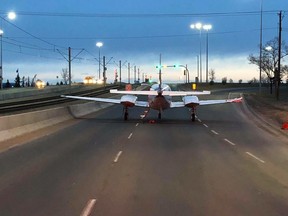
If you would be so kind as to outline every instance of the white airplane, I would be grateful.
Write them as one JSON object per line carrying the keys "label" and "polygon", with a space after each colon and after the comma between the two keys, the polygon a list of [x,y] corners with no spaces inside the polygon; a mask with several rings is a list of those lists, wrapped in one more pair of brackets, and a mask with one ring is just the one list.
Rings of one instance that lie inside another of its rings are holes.
{"label": "white airplane", "polygon": [[[104,98],[85,97],[75,96],[69,96],[61,95],[61,97],[84,100],[121,104],[124,106],[125,111],[124,116],[124,120],[128,120],[128,108],[133,106],[144,107],[150,109],[150,108],[158,111],[158,119],[161,119],[161,115],[164,110],[170,108],[175,108],[186,107],[191,108],[191,120],[195,122],[195,115],[196,107],[200,105],[222,104],[225,103],[241,102],[243,97],[232,99],[224,100],[201,100],[195,95],[205,95],[210,94],[210,91],[205,91],[201,92],[197,91],[172,91],[170,87],[166,84],[155,84],[151,86],[150,91],[119,91],[115,89],[110,90],[110,93],[120,94],[122,95],[120,99]],[[139,101],[137,95],[144,95],[148,96],[147,101]],[[172,101],[172,96],[182,96],[182,101]],[[145,115],[143,118],[147,116],[148,110]]]}

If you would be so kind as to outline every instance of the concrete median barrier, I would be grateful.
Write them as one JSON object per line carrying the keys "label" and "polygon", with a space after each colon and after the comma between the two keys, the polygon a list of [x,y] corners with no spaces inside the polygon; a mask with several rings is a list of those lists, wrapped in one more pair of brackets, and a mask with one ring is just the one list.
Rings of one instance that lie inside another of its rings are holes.
{"label": "concrete median barrier", "polygon": [[97,111],[108,107],[112,105],[112,104],[107,103],[93,102],[88,102],[88,103],[72,105],[68,107],[69,110],[71,115],[75,118],[78,118],[89,114]]}
{"label": "concrete median barrier", "polygon": [[72,105],[67,107],[61,107],[44,110],[31,112],[20,114],[5,116],[0,117],[0,142],[14,138],[41,129],[61,123],[70,119],[81,117],[111,106],[111,104],[106,104],[94,102],[90,102],[88,103]]}

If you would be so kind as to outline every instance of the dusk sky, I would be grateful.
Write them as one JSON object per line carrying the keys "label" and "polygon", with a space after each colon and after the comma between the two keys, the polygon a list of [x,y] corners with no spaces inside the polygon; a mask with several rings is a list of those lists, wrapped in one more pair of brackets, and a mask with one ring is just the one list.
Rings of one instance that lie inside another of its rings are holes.
{"label": "dusk sky", "polygon": [[[107,61],[113,57],[107,66],[107,75],[109,83],[114,80],[114,72],[119,61],[126,62],[122,69],[122,80],[127,82],[127,62],[140,69],[140,79],[144,73],[156,80],[158,76],[156,67],[159,63],[159,55],[162,54],[162,64],[169,65],[178,64],[187,65],[190,72],[190,78],[192,82],[197,74],[197,56],[200,52],[200,30],[191,29],[190,25],[199,22],[213,25],[209,33],[209,69],[214,69],[216,73],[216,79],[221,80],[224,76],[237,82],[242,78],[244,83],[254,77],[259,78],[259,70],[255,65],[250,65],[247,59],[250,54],[259,54],[260,28],[260,10],[261,0],[171,0],[107,0],[103,1],[89,0],[78,1],[74,0],[51,0],[47,1],[31,0],[1,0],[1,24],[0,28],[4,31],[2,40],[3,44],[3,72],[4,82],[8,79],[13,82],[16,75],[15,71],[19,69],[20,76],[33,77],[36,73],[38,78],[56,84],[56,76],[60,76],[62,69],[68,67],[67,57],[68,47],[72,47],[72,58],[81,52],[72,62],[73,81],[81,81],[85,75],[94,75],[98,78],[98,61],[99,49],[95,44],[100,40],[104,45],[100,49],[101,54],[106,56]],[[263,6],[263,44],[277,36],[278,32],[279,10],[284,11],[282,40],[288,40],[288,0],[262,0]],[[183,81],[183,69],[166,68],[162,70],[164,82],[176,82]],[[203,81],[205,80],[206,62],[206,33],[203,29],[201,34],[202,56],[202,67]],[[11,22],[7,17],[8,11],[13,11],[17,14],[17,18]],[[131,82],[135,75],[131,72]]]}

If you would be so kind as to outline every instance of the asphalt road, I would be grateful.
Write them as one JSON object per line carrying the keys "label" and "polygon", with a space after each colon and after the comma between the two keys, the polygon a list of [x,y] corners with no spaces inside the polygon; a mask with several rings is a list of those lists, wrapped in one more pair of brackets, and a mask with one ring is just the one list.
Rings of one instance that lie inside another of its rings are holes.
{"label": "asphalt road", "polygon": [[[49,135],[0,153],[0,216],[78,216],[82,215],[109,216],[115,215],[120,216],[154,216],[218,215],[265,216],[288,215],[288,142],[284,138],[256,126],[246,114],[242,104],[227,104],[199,107],[197,111],[198,121],[191,123],[189,110],[185,108],[164,111],[161,121],[151,121],[157,118],[157,112],[151,112],[143,123],[140,117],[144,110],[139,108],[130,109],[129,122],[122,121],[122,106],[114,106],[76,121],[76,123]],[[218,97],[225,97],[222,92]]]}

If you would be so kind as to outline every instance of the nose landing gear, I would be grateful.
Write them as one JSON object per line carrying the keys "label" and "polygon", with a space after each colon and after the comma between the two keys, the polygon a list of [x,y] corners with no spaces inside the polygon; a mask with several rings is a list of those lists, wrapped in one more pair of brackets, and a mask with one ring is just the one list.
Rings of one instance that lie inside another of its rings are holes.
{"label": "nose landing gear", "polygon": [[128,106],[124,107],[124,119],[125,121],[128,120],[128,107],[126,107]]}

